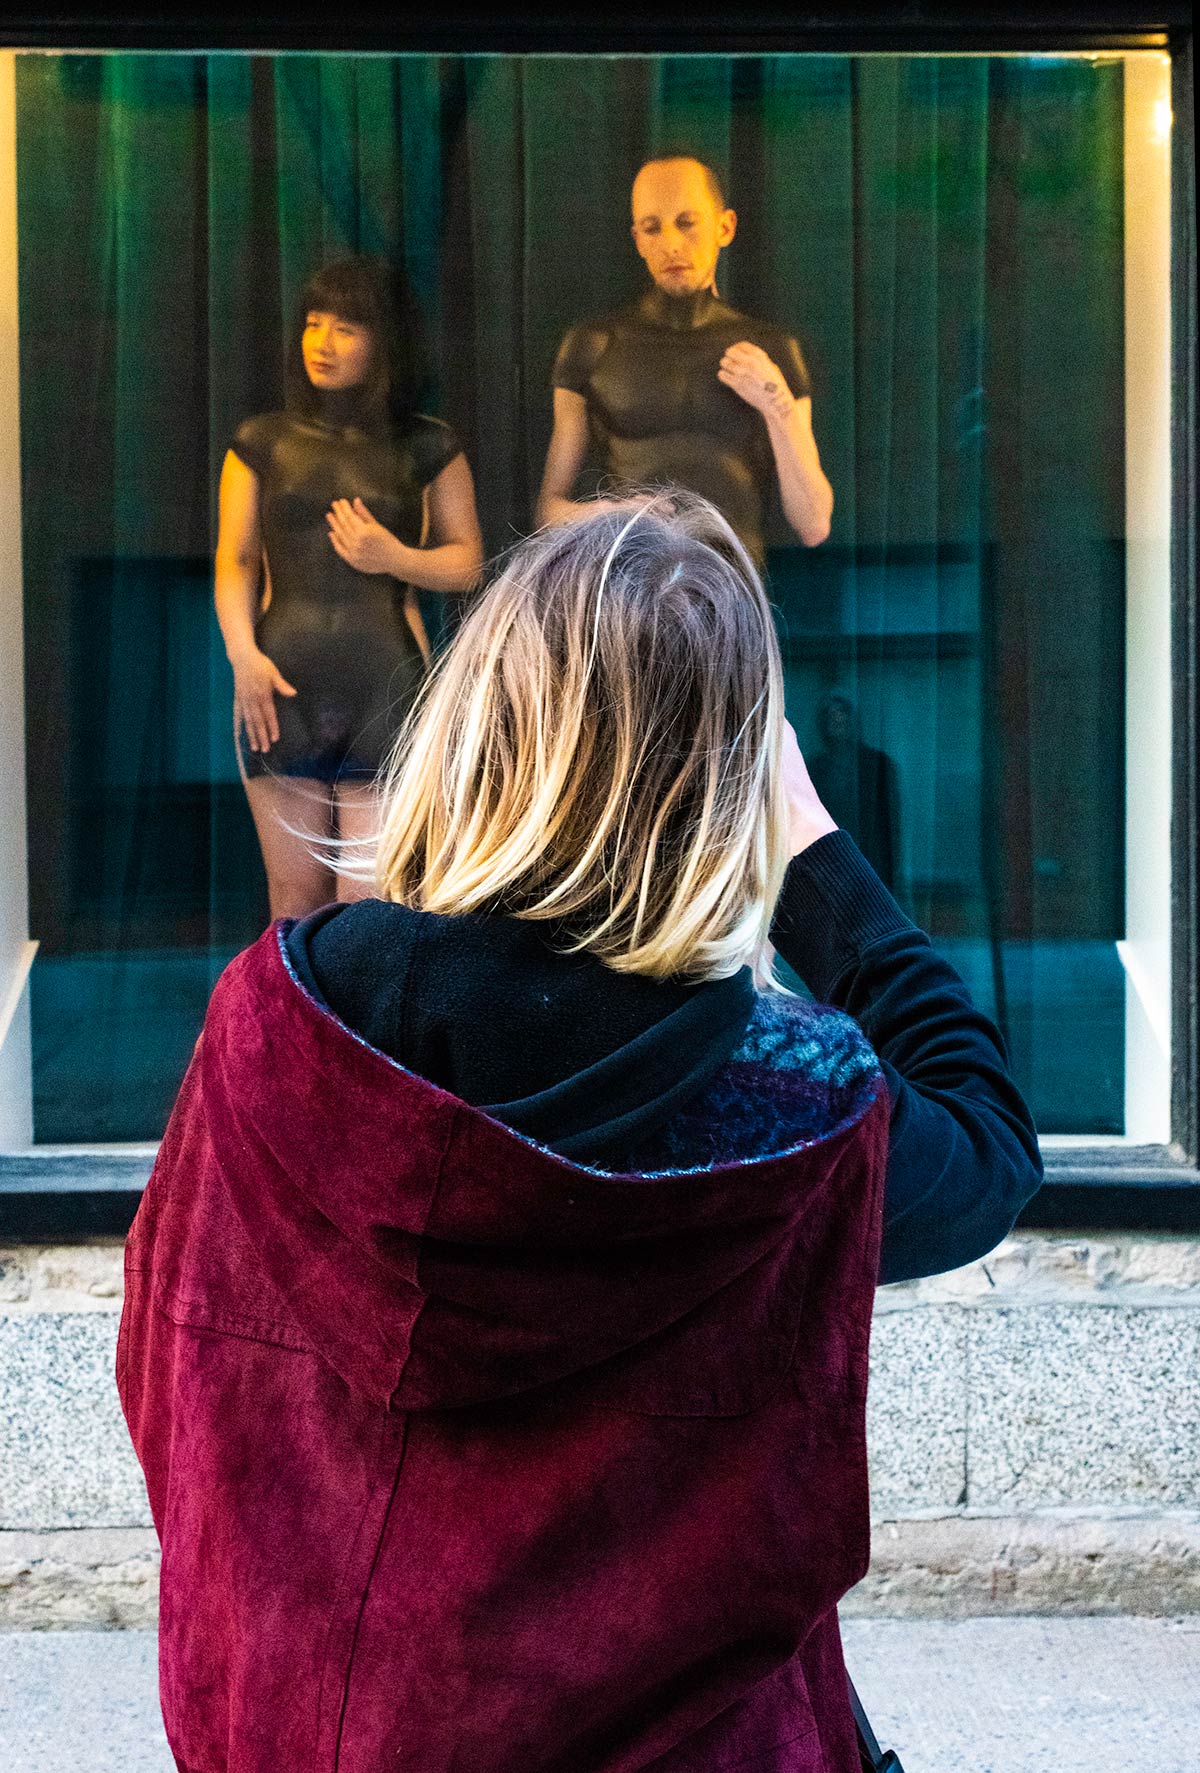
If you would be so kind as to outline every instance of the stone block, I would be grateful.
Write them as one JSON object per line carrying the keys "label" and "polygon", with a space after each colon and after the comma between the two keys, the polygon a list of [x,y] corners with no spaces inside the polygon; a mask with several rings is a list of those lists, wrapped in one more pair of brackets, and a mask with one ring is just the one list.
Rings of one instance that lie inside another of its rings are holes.
{"label": "stone block", "polygon": [[114,1371],[118,1319],[115,1311],[0,1315],[0,1373],[4,1378],[0,1404],[0,1528],[109,1527],[150,1525],[150,1514],[142,1478],[119,1406]]}
{"label": "stone block", "polygon": [[967,1314],[967,1354],[970,1400],[967,1446],[968,1503],[972,1508],[1002,1514],[1059,1505],[1127,1504],[1193,1508],[1200,1502],[1200,1312],[1187,1308],[1091,1306],[1025,1306],[973,1310]]}
{"label": "stone block", "polygon": [[0,1245],[0,1308],[24,1307],[33,1310],[120,1309],[123,1287],[123,1241],[118,1239],[97,1239],[70,1245]]}
{"label": "stone block", "polygon": [[154,1530],[133,1527],[32,1533],[0,1531],[0,1632],[58,1629],[147,1629],[157,1625],[160,1554]]}
{"label": "stone block", "polygon": [[957,1306],[926,1307],[889,1311],[875,1317],[871,1342],[871,1374],[868,1401],[868,1440],[873,1514],[951,1509],[963,1500],[967,1404],[965,1311]]}
{"label": "stone block", "polygon": [[[841,1602],[842,1618],[963,1619],[993,1615],[1085,1615],[1200,1616],[1200,1514],[1100,1511],[1090,1516],[1048,1510],[1024,1516],[984,1517],[968,1515],[875,1522],[869,1575]],[[0,1533],[0,1631],[151,1627],[156,1623],[159,1553],[153,1529],[112,1529]]]}
{"label": "stone block", "polygon": [[1052,1510],[1023,1515],[990,1517],[963,1513],[939,1519],[876,1520],[873,1527],[871,1564],[866,1578],[844,1598],[840,1609],[844,1617],[965,1618],[992,1615],[1200,1615],[1200,1515],[1194,1512],[1097,1511],[1091,1514]]}

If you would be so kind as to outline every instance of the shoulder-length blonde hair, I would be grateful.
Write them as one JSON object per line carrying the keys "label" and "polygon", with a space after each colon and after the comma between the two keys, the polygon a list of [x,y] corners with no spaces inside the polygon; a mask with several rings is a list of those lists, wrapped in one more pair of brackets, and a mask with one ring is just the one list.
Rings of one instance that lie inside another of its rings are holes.
{"label": "shoulder-length blonde hair", "polygon": [[589,951],[619,972],[702,980],[728,976],[749,962],[761,984],[770,982],[768,929],[788,857],[780,769],[784,714],[779,652],[769,603],[747,552],[713,505],[695,495],[669,490],[546,529],[514,547],[435,671],[398,742],[385,777],[374,873],[379,897],[439,914],[498,913],[553,923],[553,940],[568,952]]}

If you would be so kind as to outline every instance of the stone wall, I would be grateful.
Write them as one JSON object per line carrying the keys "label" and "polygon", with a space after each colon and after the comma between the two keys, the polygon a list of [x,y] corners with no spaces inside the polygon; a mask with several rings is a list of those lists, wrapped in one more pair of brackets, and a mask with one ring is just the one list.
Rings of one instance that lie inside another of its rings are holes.
{"label": "stone wall", "polygon": [[[845,1603],[845,1613],[944,1616],[1009,1612],[1200,1612],[1200,1240],[1181,1236],[1025,1233],[1008,1240],[986,1260],[943,1277],[881,1290],[873,1335],[869,1427],[875,1531],[872,1571]],[[119,1411],[112,1376],[121,1287],[121,1244],[110,1240],[72,1246],[0,1248],[0,1628],[153,1622],[157,1559],[144,1490]]]}

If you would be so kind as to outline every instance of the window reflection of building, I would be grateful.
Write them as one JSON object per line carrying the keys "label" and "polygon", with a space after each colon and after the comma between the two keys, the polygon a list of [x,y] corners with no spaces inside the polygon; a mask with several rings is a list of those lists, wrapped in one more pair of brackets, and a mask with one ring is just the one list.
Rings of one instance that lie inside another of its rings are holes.
{"label": "window reflection of building", "polygon": [[898,776],[895,761],[887,752],[862,742],[856,705],[847,693],[835,689],[823,697],[816,716],[822,746],[807,759],[814,785],[833,818],[852,835],[865,856],[890,888],[898,887],[900,849]]}

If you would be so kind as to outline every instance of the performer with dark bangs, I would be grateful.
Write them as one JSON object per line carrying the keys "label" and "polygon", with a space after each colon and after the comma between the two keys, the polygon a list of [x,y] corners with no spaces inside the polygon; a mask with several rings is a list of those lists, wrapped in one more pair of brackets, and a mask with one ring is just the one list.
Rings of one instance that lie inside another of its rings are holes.
{"label": "performer with dark bangs", "polygon": [[700,493],[716,504],[761,568],[764,556],[764,513],[772,488],[778,484],[786,519],[803,543],[814,547],[829,534],[833,497],[813,436],[811,384],[796,338],[774,323],[753,318],[720,301],[715,283],[719,253],[734,237],[737,219],[712,168],[690,156],[672,155],[643,164],[632,186],[632,239],[653,280],[652,287],[632,305],[574,325],[561,343],[553,373],[554,423],[538,505],[540,523],[563,521],[581,512],[572,493],[591,450],[599,455],[606,480],[617,488],[673,483]]}
{"label": "performer with dark bangs", "polygon": [[354,841],[371,831],[375,813],[374,780],[423,678],[429,653],[414,588],[453,593],[475,585],[483,559],[470,467],[450,426],[417,410],[424,378],[419,311],[403,276],[380,259],[356,255],[317,271],[304,289],[288,359],[286,410],[251,416],[239,426],[223,463],[215,583],[216,610],[235,680],[234,721],[243,774],[267,872],[272,916],[300,916],[340,896],[357,897],[364,890],[313,856],[313,837]]}

